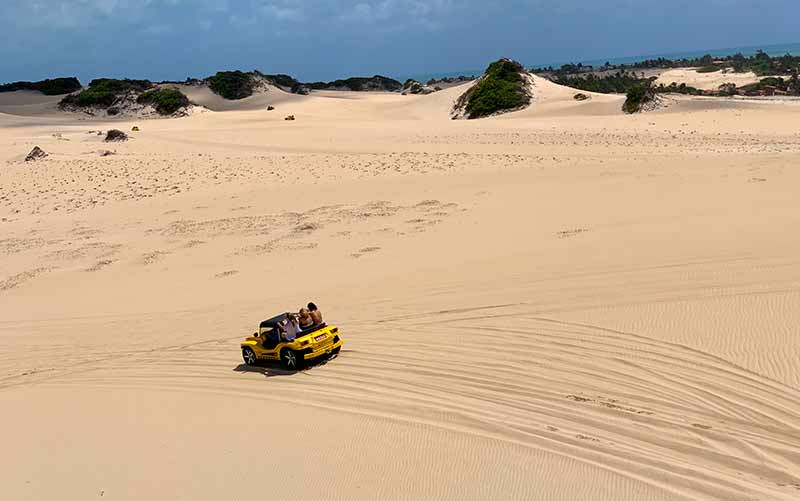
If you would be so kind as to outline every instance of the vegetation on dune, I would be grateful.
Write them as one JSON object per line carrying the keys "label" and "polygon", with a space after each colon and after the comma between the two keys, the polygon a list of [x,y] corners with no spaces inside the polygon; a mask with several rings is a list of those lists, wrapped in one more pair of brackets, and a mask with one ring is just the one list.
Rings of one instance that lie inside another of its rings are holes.
{"label": "vegetation on dune", "polygon": [[215,93],[228,100],[239,100],[251,96],[255,88],[255,84],[253,74],[246,73],[238,71],[229,71],[219,72],[207,79],[210,89]]}
{"label": "vegetation on dune", "polygon": [[554,79],[597,71],[620,71],[654,69],[665,69],[689,67],[698,68],[698,72],[704,73],[728,69],[735,72],[746,72],[751,71],[760,76],[789,76],[800,70],[800,56],[787,54],[774,57],[760,50],[748,57],[740,53],[731,55],[716,57],[709,54],[696,58],[689,58],[669,59],[661,57],[654,59],[648,59],[634,63],[613,65],[607,62],[604,66],[595,67],[588,65],[570,63],[557,68],[550,67],[538,68],[531,71],[543,74]]}
{"label": "vegetation on dune", "polygon": [[622,71],[602,76],[592,74],[568,76],[561,76],[553,79],[557,83],[578,89],[602,93],[610,93],[627,94],[632,91],[635,103],[637,93],[641,92],[641,88],[649,88],[655,94],[674,94],[699,95],[729,97],[737,95],[750,96],[764,96],[781,95],[800,96],[800,81],[797,70],[793,70],[789,77],[769,77],[763,78],[758,82],[738,87],[732,83],[724,83],[714,90],[701,90],[683,83],[679,84],[674,82],[668,85],[660,84],[655,86],[656,77],[637,77],[635,73]]}
{"label": "vegetation on dune", "polygon": [[560,75],[553,79],[558,84],[582,90],[600,93],[625,93],[630,89],[635,86],[643,83],[645,79],[637,76],[634,72],[619,71],[618,72],[601,76],[591,73],[579,76]]}
{"label": "vegetation on dune", "polygon": [[473,119],[490,115],[499,112],[519,108],[530,103],[530,97],[527,91],[526,82],[522,75],[526,72],[520,63],[507,59],[502,59],[490,64],[482,78],[465,95],[465,110],[467,119]]}
{"label": "vegetation on dune", "polygon": [[407,79],[404,83],[401,89],[401,94],[406,95],[427,95],[442,89],[441,88],[433,86],[424,85],[420,82],[416,80],[412,79]]}
{"label": "vegetation on dune", "polygon": [[187,96],[177,89],[172,87],[164,87],[146,91],[138,97],[137,102],[141,104],[149,104],[153,106],[160,115],[169,115],[173,114],[182,108],[189,106],[190,102]]}
{"label": "vegetation on dune", "polygon": [[554,80],[556,83],[578,89],[592,92],[626,94],[634,88],[645,87],[651,87],[654,93],[675,93],[693,95],[700,95],[701,91],[684,83],[678,84],[674,82],[668,85],[661,84],[654,86],[655,77],[646,78],[637,76],[634,72],[618,71],[619,72],[598,76],[592,73],[580,76],[563,76]]}
{"label": "vegetation on dune", "polygon": [[279,86],[291,89],[300,84],[300,82],[292,76],[284,74],[270,74],[268,75],[262,75],[267,79]]}
{"label": "vegetation on dune", "polygon": [[771,75],[789,75],[796,74],[800,69],[800,56],[793,56],[788,54],[778,57],[771,57],[762,51],[760,51],[750,58],[745,58],[740,54],[738,60],[742,68],[740,71],[745,71],[749,70],[760,76]]}
{"label": "vegetation on dune", "polygon": [[122,80],[105,78],[91,81],[88,88],[79,93],[66,96],[60,102],[61,107],[71,106],[84,107],[103,107],[107,108],[112,106],[123,96],[131,92],[139,93],[149,89],[154,85],[149,81],[145,80],[132,80],[126,79]]}
{"label": "vegetation on dune", "polygon": [[240,99],[251,96],[260,83],[265,82],[276,85],[297,94],[307,94],[311,89],[318,90],[345,89],[355,91],[368,91],[372,90],[389,91],[401,90],[402,84],[396,80],[378,75],[371,77],[354,77],[327,82],[304,83],[287,74],[265,74],[258,71],[247,73],[239,71],[227,71],[218,73],[206,79],[212,91],[227,99]]}
{"label": "vegetation on dune", "polygon": [[687,94],[688,95],[700,95],[702,92],[698,89],[694,87],[688,85],[684,83],[678,84],[675,81],[666,86],[662,83],[655,87],[653,87],[653,91],[657,93]]}
{"label": "vegetation on dune", "polygon": [[296,94],[307,95],[310,89],[307,84],[302,83],[292,76],[284,74],[270,74],[264,75],[258,72],[257,73],[275,85],[289,90],[289,92]]}
{"label": "vegetation on dune", "polygon": [[640,112],[644,109],[647,104],[652,102],[657,98],[654,89],[648,84],[638,84],[629,89],[626,94],[626,99],[623,105],[623,111],[630,114]]}
{"label": "vegetation on dune", "polygon": [[135,101],[140,104],[148,104],[153,106],[160,115],[170,115],[190,104],[188,98],[176,88],[172,87],[154,88],[154,84],[148,80],[114,79],[103,78],[91,81],[88,88],[78,93],[65,96],[60,103],[61,108],[105,108],[109,116],[118,115],[125,106]]}
{"label": "vegetation on dune", "polygon": [[782,94],[800,96],[800,79],[796,73],[787,79],[779,77],[768,77],[760,80],[759,82],[736,88],[737,93],[741,93],[745,95],[767,95]]}
{"label": "vegetation on dune", "polygon": [[68,94],[80,90],[82,86],[78,79],[74,77],[62,77],[34,82],[23,81],[0,85],[0,93],[5,92],[11,92],[23,90],[38,91],[46,95],[59,95]]}
{"label": "vegetation on dune", "polygon": [[473,75],[469,76],[461,75],[456,77],[445,77],[437,79],[435,78],[429,79],[425,84],[429,86],[434,86],[444,84],[449,84],[466,82],[474,80],[479,78]]}
{"label": "vegetation on dune", "polygon": [[307,84],[310,88],[315,90],[334,89],[340,89],[345,88],[352,91],[367,91],[372,90],[393,91],[397,91],[401,89],[402,85],[399,81],[380,75],[376,75],[372,77],[352,77],[345,79],[340,79],[329,82],[315,82]]}

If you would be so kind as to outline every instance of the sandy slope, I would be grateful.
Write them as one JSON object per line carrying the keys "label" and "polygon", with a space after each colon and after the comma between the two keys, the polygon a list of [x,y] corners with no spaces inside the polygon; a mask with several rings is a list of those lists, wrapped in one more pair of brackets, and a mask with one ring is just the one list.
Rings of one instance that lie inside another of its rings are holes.
{"label": "sandy slope", "polygon": [[192,103],[214,111],[249,110],[263,110],[270,105],[276,105],[287,102],[302,100],[304,96],[295,95],[284,91],[276,86],[267,85],[262,89],[250,97],[239,100],[227,100],[212,92],[207,86],[185,85],[174,85],[187,96]]}
{"label": "sandy slope", "polygon": [[2,113],[30,117],[41,116],[46,115],[55,117],[59,114],[58,109],[58,103],[64,96],[47,96],[35,91],[16,91],[14,92],[4,92],[0,93],[0,109]]}
{"label": "sandy slope", "polygon": [[[800,306],[800,248],[796,158],[800,149],[800,106],[682,98],[662,112],[625,117],[619,96],[599,96],[577,104],[569,90],[538,80],[536,104],[524,111],[481,121],[451,121],[448,113],[458,88],[427,96],[325,93],[281,102],[277,113],[243,102],[239,111],[205,113],[182,119],[116,123],[120,128],[141,127],[129,142],[109,146],[88,131],[106,124],[0,115],[0,402],[5,426],[0,427],[0,493],[3,499],[348,499],[797,499],[800,494]],[[241,366],[237,344],[265,316],[315,300],[345,334],[345,349],[338,358],[298,374],[272,366],[251,369]],[[36,144],[51,154],[34,165],[20,160]],[[96,151],[110,147],[117,155],[100,158]]]}

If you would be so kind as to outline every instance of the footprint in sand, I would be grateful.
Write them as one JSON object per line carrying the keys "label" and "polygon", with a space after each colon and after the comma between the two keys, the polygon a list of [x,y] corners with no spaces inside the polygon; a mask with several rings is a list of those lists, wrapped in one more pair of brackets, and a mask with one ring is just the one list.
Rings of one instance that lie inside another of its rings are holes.
{"label": "footprint in sand", "polygon": [[232,276],[239,273],[239,271],[237,270],[228,270],[215,274],[215,278],[223,278],[227,277]]}
{"label": "footprint in sand", "polygon": [[284,251],[285,250],[292,250],[296,251],[305,250],[309,250],[318,247],[318,244],[312,242],[310,243],[300,243],[286,244],[282,247]]}
{"label": "footprint in sand", "polygon": [[317,230],[321,228],[320,224],[312,222],[307,222],[309,223],[304,223],[299,225],[295,227],[295,232],[301,232],[310,233]]}
{"label": "footprint in sand", "polygon": [[369,247],[365,247],[359,250],[358,252],[351,254],[351,257],[355,258],[359,258],[360,257],[364,254],[375,252],[380,250],[382,248],[378,247],[373,246]]}
{"label": "footprint in sand", "polygon": [[566,398],[577,402],[592,402],[593,400],[589,398],[584,397],[571,394],[566,396]]}
{"label": "footprint in sand", "polygon": [[115,260],[101,260],[97,262],[94,265],[89,268],[86,269],[87,272],[94,272],[99,271],[115,262]]}
{"label": "footprint in sand", "polygon": [[14,275],[0,282],[0,291],[10,290],[19,286],[25,282],[51,270],[51,268],[41,267]]}
{"label": "footprint in sand", "polygon": [[205,243],[205,241],[199,240],[190,240],[183,245],[183,248],[188,249],[196,247]]}
{"label": "footprint in sand", "polygon": [[558,231],[556,234],[558,238],[568,238],[573,237],[585,232],[588,232],[589,230],[585,228],[577,228],[579,229],[574,229]]}
{"label": "footprint in sand", "polygon": [[169,254],[169,252],[161,251],[155,251],[142,255],[142,264],[147,265],[153,264],[158,261],[164,256]]}

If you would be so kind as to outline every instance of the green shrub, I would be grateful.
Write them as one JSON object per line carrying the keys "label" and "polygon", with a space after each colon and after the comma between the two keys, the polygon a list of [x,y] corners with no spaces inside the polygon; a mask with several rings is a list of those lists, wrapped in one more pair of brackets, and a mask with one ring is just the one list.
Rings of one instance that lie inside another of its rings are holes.
{"label": "green shrub", "polygon": [[798,82],[797,74],[793,74],[790,78],[786,79],[779,77],[769,77],[761,79],[759,82],[742,86],[738,90],[745,95],[750,94],[754,94],[765,93],[776,90],[789,95],[800,96],[800,82]]}
{"label": "green shrub", "polygon": [[269,75],[264,75],[264,77],[270,80],[275,84],[282,87],[292,88],[299,85],[301,83],[293,77],[289,75],[283,74],[273,74]]}
{"label": "green shrub", "polygon": [[79,93],[66,96],[60,103],[61,106],[67,106],[90,107],[92,106],[109,108],[122,96],[129,92],[142,92],[152,87],[152,82],[145,80],[137,80],[97,79],[92,81],[87,89]]}
{"label": "green shrub", "polygon": [[506,59],[501,59],[489,65],[483,77],[467,94],[465,107],[467,118],[472,119],[490,115],[499,111],[508,110],[518,108],[529,103],[530,99],[526,91],[525,82],[522,76],[524,69],[519,63]]}
{"label": "green shrub", "polygon": [[176,112],[180,109],[190,104],[188,97],[176,88],[170,87],[154,89],[145,92],[138,97],[137,102],[141,104],[149,104],[153,105],[157,112],[162,115],[170,115]]}
{"label": "green shrub", "polygon": [[615,73],[600,76],[590,73],[586,75],[576,76],[572,76],[564,75],[558,76],[553,80],[558,84],[582,90],[601,93],[617,93],[621,94],[625,93],[634,86],[645,83],[649,79],[640,78],[633,73],[622,70]]}
{"label": "green shrub", "polygon": [[36,82],[27,82],[23,81],[0,85],[0,92],[10,92],[24,90],[38,91],[46,95],[59,95],[68,94],[80,90],[82,86],[78,79],[74,77],[66,77],[62,78],[48,79]]}
{"label": "green shrub", "polygon": [[640,112],[645,104],[655,99],[655,93],[649,84],[640,84],[629,89],[626,95],[626,100],[623,105],[623,111],[630,114]]}
{"label": "green shrub", "polygon": [[224,72],[219,72],[207,79],[211,90],[222,97],[229,100],[239,100],[251,96],[254,91],[254,80],[252,75],[239,71],[228,71]]}
{"label": "green shrub", "polygon": [[402,85],[399,81],[379,75],[371,77],[352,77],[345,79],[340,79],[329,82],[313,82],[304,85],[313,90],[338,89],[345,88],[352,91],[365,91],[374,90],[397,91],[401,89]]}
{"label": "green shrub", "polygon": [[784,87],[785,82],[782,78],[778,77],[768,77],[760,80],[759,84],[763,87],[764,86],[772,86],[780,88]]}
{"label": "green shrub", "polygon": [[696,70],[697,73],[711,73],[716,72],[721,70],[720,66],[715,65],[711,64],[713,65],[709,65],[698,68]]}
{"label": "green shrub", "polygon": [[654,92],[659,93],[673,93],[693,95],[698,95],[702,93],[700,90],[694,87],[686,85],[685,83],[677,84],[676,82],[672,82],[672,83],[665,87],[663,83],[657,87],[653,89]]}

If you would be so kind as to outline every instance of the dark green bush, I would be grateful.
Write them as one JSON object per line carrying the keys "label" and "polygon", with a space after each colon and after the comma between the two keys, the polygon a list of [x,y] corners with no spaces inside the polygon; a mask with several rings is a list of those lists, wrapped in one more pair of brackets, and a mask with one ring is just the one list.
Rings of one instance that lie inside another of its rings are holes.
{"label": "dark green bush", "polygon": [[506,59],[502,59],[491,64],[487,69],[483,77],[468,93],[465,108],[467,118],[472,119],[490,115],[499,111],[514,109],[529,103],[530,99],[525,88],[525,82],[521,74],[525,70],[519,63]]}
{"label": "dark green bush", "polygon": [[738,90],[745,95],[750,94],[760,94],[762,93],[769,94],[774,91],[778,91],[789,95],[800,96],[800,82],[798,81],[797,74],[793,74],[790,78],[786,79],[779,77],[769,77],[761,79],[759,82],[742,86]]}
{"label": "dark green bush", "polygon": [[289,75],[283,74],[274,74],[270,75],[264,75],[264,77],[270,80],[275,84],[282,87],[292,88],[299,85],[301,83],[293,77]]}
{"label": "dark green bush", "polygon": [[634,86],[645,83],[648,79],[638,77],[633,73],[623,71],[619,71],[615,73],[598,76],[591,73],[579,76],[559,75],[554,78],[554,81],[559,84],[582,90],[601,93],[625,93]]}
{"label": "dark green bush", "polygon": [[22,90],[38,91],[46,95],[59,95],[68,94],[80,90],[82,86],[78,79],[74,77],[64,77],[60,78],[48,79],[36,82],[29,82],[23,81],[0,85],[0,92],[10,92]]}
{"label": "dark green bush", "polygon": [[122,96],[129,92],[142,92],[152,87],[152,82],[145,80],[137,80],[97,79],[92,81],[87,89],[79,93],[66,96],[60,103],[61,106],[70,106],[87,107],[94,106],[107,108],[111,106]]}
{"label": "dark green bush", "polygon": [[673,82],[667,86],[661,84],[657,87],[653,89],[654,92],[659,93],[673,93],[693,95],[698,95],[702,93],[700,90],[694,87],[686,85],[685,83],[678,84],[675,82]]}
{"label": "dark green bush", "polygon": [[649,84],[638,84],[629,89],[626,95],[626,100],[623,105],[623,109],[627,114],[640,112],[645,104],[655,99],[655,93]]}
{"label": "dark green bush", "polygon": [[224,72],[219,72],[207,79],[211,90],[215,93],[226,99],[233,100],[243,99],[252,95],[255,88],[253,75],[239,71],[226,71]]}
{"label": "dark green bush", "polygon": [[785,82],[782,78],[778,77],[768,77],[760,80],[759,84],[763,87],[764,86],[772,86],[780,88],[784,87]]}
{"label": "dark green bush", "polygon": [[402,85],[399,81],[379,75],[371,77],[352,77],[345,79],[341,79],[329,82],[314,82],[305,85],[314,90],[337,89],[345,88],[352,91],[364,91],[375,90],[396,91],[401,89]]}
{"label": "dark green bush", "polygon": [[149,104],[153,105],[157,112],[162,115],[170,115],[176,112],[180,109],[190,104],[188,97],[177,89],[172,87],[163,87],[146,91],[138,97],[137,102],[144,104]]}
{"label": "dark green bush", "polygon": [[97,88],[111,90],[121,92],[125,92],[131,90],[140,92],[153,87],[152,81],[146,80],[98,78],[93,80],[89,83],[89,88]]}

